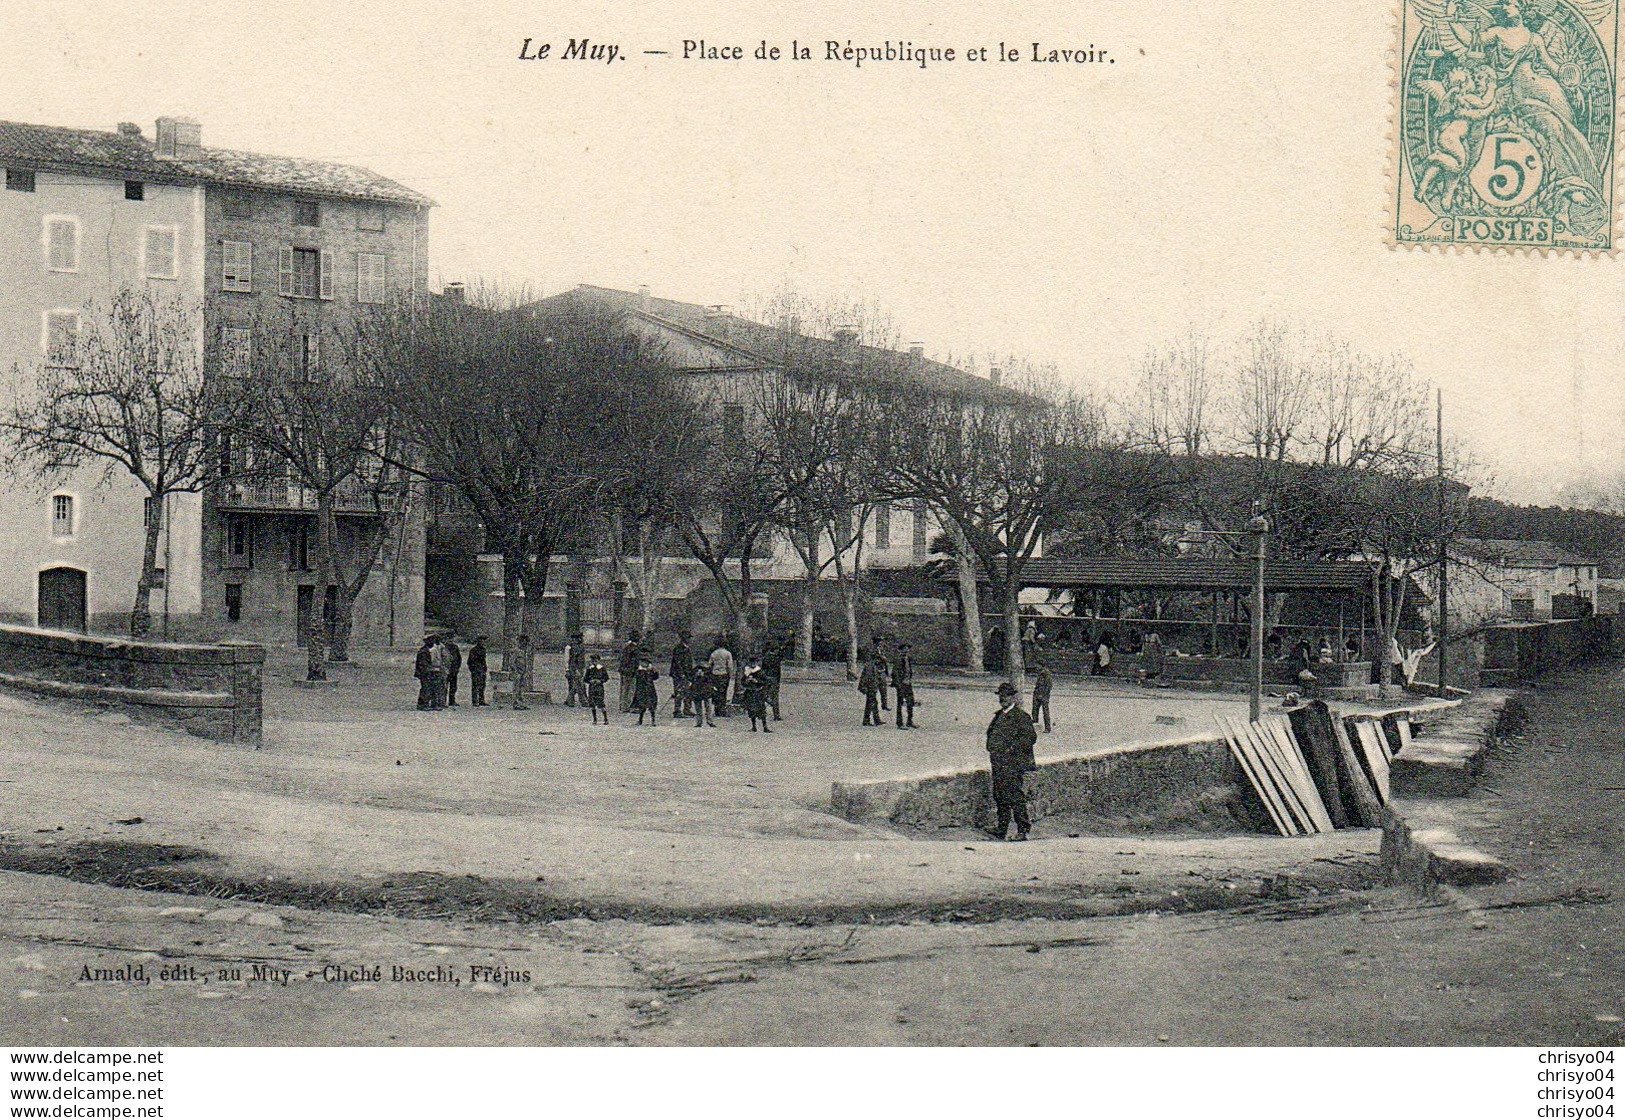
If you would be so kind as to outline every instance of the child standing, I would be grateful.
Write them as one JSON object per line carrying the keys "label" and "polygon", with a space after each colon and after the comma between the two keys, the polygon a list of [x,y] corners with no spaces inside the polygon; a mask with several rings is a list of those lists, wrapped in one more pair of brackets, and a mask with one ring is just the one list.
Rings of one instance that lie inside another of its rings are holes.
{"label": "child standing", "polygon": [[591,708],[593,725],[598,724],[601,713],[605,727],[609,725],[605,693],[606,685],[609,679],[609,673],[602,663],[601,655],[591,654],[589,666],[583,676],[586,692],[587,705]]}
{"label": "child standing", "polygon": [[689,683],[690,695],[693,707],[696,729],[703,726],[716,727],[711,717],[714,693],[714,686],[708,669],[703,660],[696,662]]}
{"label": "child standing", "polygon": [[642,726],[645,713],[649,718],[651,727],[656,724],[659,703],[655,684],[660,675],[647,656],[641,656],[635,673],[632,709],[638,716],[638,725]]}
{"label": "child standing", "polygon": [[772,733],[767,714],[767,682],[758,659],[752,658],[746,667],[741,684],[742,701],[751,722],[751,731],[755,733],[759,720],[761,732]]}

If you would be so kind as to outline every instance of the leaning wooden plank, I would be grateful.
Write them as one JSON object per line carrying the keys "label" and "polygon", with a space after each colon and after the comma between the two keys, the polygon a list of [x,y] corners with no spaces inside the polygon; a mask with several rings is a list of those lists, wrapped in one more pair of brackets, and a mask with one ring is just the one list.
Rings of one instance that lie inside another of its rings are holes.
{"label": "leaning wooden plank", "polygon": [[1314,817],[1320,832],[1334,831],[1335,826],[1314,782],[1298,744],[1286,719],[1277,717],[1268,722],[1267,727],[1280,750],[1294,766],[1299,776],[1304,803]]}
{"label": "leaning wooden plank", "polygon": [[1382,726],[1376,720],[1360,720],[1355,725],[1356,735],[1361,757],[1366,766],[1366,772],[1381,803],[1386,804],[1390,799],[1389,766],[1384,749],[1384,735]]}
{"label": "leaning wooden plank", "polygon": [[1317,792],[1300,755],[1289,743],[1284,745],[1276,735],[1273,728],[1262,723],[1254,725],[1255,733],[1275,760],[1278,768],[1292,787],[1298,804],[1302,809],[1310,826],[1308,831],[1317,833],[1331,831],[1333,827],[1325,813]]}
{"label": "leaning wooden plank", "polygon": [[1222,715],[1216,717],[1228,744],[1268,811],[1273,822],[1283,836],[1295,836],[1300,833],[1274,785],[1264,772],[1262,764],[1251,746],[1232,724]]}
{"label": "leaning wooden plank", "polygon": [[1346,828],[1351,824],[1344,805],[1335,762],[1335,749],[1326,713],[1304,704],[1288,714],[1289,725],[1305,759],[1323,803],[1335,828]]}
{"label": "leaning wooden plank", "polygon": [[1331,723],[1339,760],[1338,777],[1350,797],[1350,811],[1359,826],[1374,828],[1382,826],[1382,809],[1380,800],[1358,759],[1349,738],[1344,721],[1333,717]]}
{"label": "leaning wooden plank", "polygon": [[1265,771],[1281,793],[1282,800],[1304,833],[1311,834],[1319,831],[1312,816],[1304,805],[1283,760],[1278,758],[1272,744],[1268,743],[1255,726],[1245,721],[1237,720],[1238,730],[1252,747],[1263,763]]}
{"label": "leaning wooden plank", "polygon": [[1276,829],[1284,836],[1294,836],[1299,834],[1295,826],[1291,824],[1285,810],[1273,788],[1262,775],[1260,763],[1253,756],[1250,747],[1246,747],[1237,733],[1223,715],[1217,715],[1216,719],[1232,752],[1264,805]]}

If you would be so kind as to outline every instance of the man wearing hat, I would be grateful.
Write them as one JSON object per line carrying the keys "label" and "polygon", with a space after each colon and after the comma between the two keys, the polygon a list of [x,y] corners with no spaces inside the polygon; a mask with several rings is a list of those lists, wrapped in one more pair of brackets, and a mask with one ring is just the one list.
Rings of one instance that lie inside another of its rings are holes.
{"label": "man wearing hat", "polygon": [[1013,817],[1017,830],[1015,841],[1026,841],[1030,827],[1023,782],[1025,773],[1036,768],[1033,749],[1037,739],[1036,729],[1031,718],[1018,704],[1018,689],[1009,682],[1002,682],[997,689],[999,707],[986,731],[986,747],[990,758],[992,794],[997,814],[996,828],[984,830],[993,838],[1004,840]]}
{"label": "man wearing hat", "polygon": [[[914,719],[915,697],[913,686],[913,665],[910,642],[901,642],[898,647],[897,657],[892,667],[892,682],[895,689],[896,711],[896,725],[898,729],[917,728]],[[907,711],[905,724],[905,704]]]}

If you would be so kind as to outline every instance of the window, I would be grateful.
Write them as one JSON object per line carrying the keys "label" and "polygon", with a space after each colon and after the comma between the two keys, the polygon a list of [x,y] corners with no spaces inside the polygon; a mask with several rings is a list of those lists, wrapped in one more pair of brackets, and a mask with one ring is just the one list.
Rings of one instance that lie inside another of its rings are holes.
{"label": "window", "polygon": [[296,298],[310,298],[332,299],[332,252],[298,248],[281,248],[279,252],[279,294]]}
{"label": "window", "polygon": [[5,186],[7,190],[27,192],[33,193],[36,188],[34,171],[22,169],[7,168]]}
{"label": "window", "polygon": [[723,438],[726,443],[737,445],[743,443],[745,435],[744,408],[740,405],[725,405],[723,409],[722,424]]}
{"label": "window", "polygon": [[358,208],[357,219],[357,229],[365,231],[382,232],[385,228],[385,212],[384,207],[375,205],[364,205]]}
{"label": "window", "polygon": [[79,224],[77,219],[64,216],[47,216],[44,221],[44,237],[47,269],[58,272],[76,272],[79,268]]}
{"label": "window", "polygon": [[384,254],[361,253],[357,254],[357,301],[364,303],[381,303],[385,301],[387,273],[387,258]]}
{"label": "window", "polygon": [[221,329],[221,350],[220,371],[222,376],[240,378],[246,377],[250,374],[252,366],[252,328],[224,325]]}
{"label": "window", "polygon": [[224,546],[224,566],[229,569],[247,569],[252,567],[252,524],[248,518],[243,516],[231,516],[226,519]]}
{"label": "window", "polygon": [[253,264],[252,242],[222,240],[222,270],[221,285],[223,291],[251,292]]}
{"label": "window", "polygon": [[300,519],[290,523],[289,532],[290,553],[289,558],[289,569],[297,571],[307,571],[311,569],[310,559],[311,545],[311,523],[309,519]]}
{"label": "window", "polygon": [[243,597],[243,584],[225,584],[224,588],[227,619],[231,622],[237,622],[241,620]]}
{"label": "window", "polygon": [[293,203],[294,223],[303,226],[316,227],[320,225],[320,207],[316,201],[295,199]]}
{"label": "window", "polygon": [[144,200],[144,183],[140,181],[127,180],[124,185],[125,189],[125,200],[140,201]]}
{"label": "window", "polygon": [[42,347],[47,365],[67,368],[76,367],[79,363],[78,347],[80,320],[79,312],[72,310],[54,310],[45,313]]}
{"label": "window", "polygon": [[52,521],[51,532],[53,537],[66,538],[75,536],[75,501],[72,495],[58,495],[52,497]]}
{"label": "window", "polygon": [[161,527],[162,513],[162,502],[150,495],[143,499],[143,520],[145,528],[152,529]]}
{"label": "window", "polygon": [[301,380],[311,380],[320,370],[320,337],[316,334],[306,333],[298,337],[295,356],[295,372]]}
{"label": "window", "polygon": [[875,528],[874,545],[877,550],[889,549],[891,545],[891,508],[889,503],[881,502],[874,507],[874,524]]}
{"label": "window", "polygon": [[228,219],[239,220],[251,220],[254,216],[254,202],[252,196],[244,194],[227,194],[222,196],[221,201],[222,216]]}
{"label": "window", "polygon": [[143,245],[144,271],[145,277],[160,279],[178,279],[177,230],[173,227],[146,227]]}

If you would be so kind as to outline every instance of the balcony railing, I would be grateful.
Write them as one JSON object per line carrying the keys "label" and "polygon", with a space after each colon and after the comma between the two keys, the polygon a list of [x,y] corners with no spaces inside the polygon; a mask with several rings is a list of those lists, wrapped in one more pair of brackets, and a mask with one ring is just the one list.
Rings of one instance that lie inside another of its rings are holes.
{"label": "balcony railing", "polygon": [[[215,483],[214,496],[216,506],[223,511],[304,513],[316,513],[318,505],[317,491],[285,480],[247,480],[227,478]],[[346,515],[374,516],[395,509],[396,496],[391,494],[376,495],[358,484],[345,484],[334,493],[335,512]]]}

